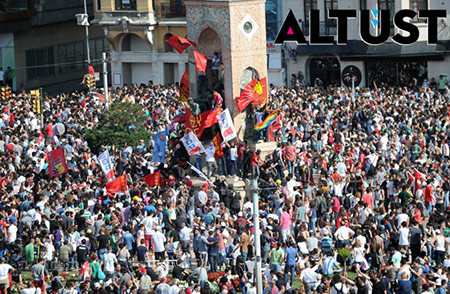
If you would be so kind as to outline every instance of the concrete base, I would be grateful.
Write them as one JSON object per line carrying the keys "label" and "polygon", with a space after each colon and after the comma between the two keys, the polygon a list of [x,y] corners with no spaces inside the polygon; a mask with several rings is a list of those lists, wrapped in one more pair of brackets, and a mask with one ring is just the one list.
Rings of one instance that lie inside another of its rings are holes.
{"label": "concrete base", "polygon": [[275,142],[261,142],[263,143],[258,143],[254,145],[255,150],[261,150],[261,154],[260,155],[263,160],[270,154],[274,153],[273,152],[277,147],[277,143]]}
{"label": "concrete base", "polygon": [[[250,180],[245,180],[245,181],[239,178],[229,177],[225,178],[229,184],[232,184],[235,192],[240,194],[241,198],[241,207],[245,201],[246,197],[251,197],[250,184]],[[199,177],[195,177],[191,176],[191,179],[193,183],[193,188],[192,188],[195,192],[201,189],[201,188],[205,182],[205,180]],[[215,178],[212,178],[211,181],[215,180]]]}

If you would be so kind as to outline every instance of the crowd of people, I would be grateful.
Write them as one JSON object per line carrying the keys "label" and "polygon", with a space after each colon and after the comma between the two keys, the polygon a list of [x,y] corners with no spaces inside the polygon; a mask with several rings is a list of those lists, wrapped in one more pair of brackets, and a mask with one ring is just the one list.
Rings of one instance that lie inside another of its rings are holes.
{"label": "crowd of people", "polygon": [[[156,167],[152,161],[154,144],[152,136],[135,146],[104,146],[114,159],[115,176],[127,174],[128,191],[109,195],[105,189],[106,178],[85,137],[86,130],[97,127],[105,107],[100,95],[85,96],[77,92],[44,97],[42,126],[38,115],[33,112],[28,93],[16,93],[10,103],[4,102],[0,120],[0,293],[118,293],[256,293],[253,213],[259,214],[263,288],[263,293],[395,294],[447,293],[450,261],[449,195],[450,122],[448,104],[450,92],[446,83],[443,88],[403,88],[389,87],[357,88],[355,97],[344,87],[315,88],[296,85],[295,89],[271,86],[267,105],[254,110],[259,122],[276,110],[280,110],[279,128],[272,129],[276,149],[266,155],[255,147],[252,141],[235,139],[223,144],[223,157],[214,159],[215,146],[205,141],[206,155],[189,157],[180,141],[185,129],[183,121],[173,122],[186,108],[178,99],[177,86],[129,85],[111,92],[111,103],[138,103],[147,114],[146,127],[150,134],[169,128],[166,162]],[[64,148],[69,172],[59,177],[50,177],[45,154],[57,147]],[[259,195],[258,211],[254,211],[250,196],[233,188],[234,181],[243,180],[247,186],[251,178],[258,179]],[[142,178],[160,169],[166,185],[151,188]],[[203,169],[213,184],[208,184],[190,169],[189,162]],[[261,134],[268,139],[268,128]]]}

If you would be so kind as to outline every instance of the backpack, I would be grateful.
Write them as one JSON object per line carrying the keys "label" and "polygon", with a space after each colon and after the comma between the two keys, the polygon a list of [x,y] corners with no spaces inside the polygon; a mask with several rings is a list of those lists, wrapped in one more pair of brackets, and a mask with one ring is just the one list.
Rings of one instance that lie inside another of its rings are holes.
{"label": "backpack", "polygon": [[349,210],[351,208],[351,204],[350,197],[348,196],[344,196],[344,198],[343,205],[346,210]]}
{"label": "backpack", "polygon": [[341,284],[341,288],[339,291],[336,286],[336,285],[331,286],[337,291],[335,292],[338,294],[344,294],[343,289],[344,286],[342,282]]}

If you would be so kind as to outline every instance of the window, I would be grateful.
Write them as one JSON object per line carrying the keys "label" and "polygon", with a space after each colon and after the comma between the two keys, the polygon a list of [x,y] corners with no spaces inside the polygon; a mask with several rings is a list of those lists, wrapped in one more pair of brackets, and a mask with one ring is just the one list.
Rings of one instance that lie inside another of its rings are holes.
{"label": "window", "polygon": [[326,27],[335,27],[337,26],[336,21],[336,19],[329,19],[328,16],[328,11],[331,10],[337,10],[338,8],[338,0],[326,0],[325,3],[325,11]]}
{"label": "window", "polygon": [[265,6],[266,22],[266,36],[268,41],[273,41],[276,37],[280,26],[279,17],[280,16],[279,12],[279,8],[278,1],[274,0],[266,0]]}
{"label": "window", "polygon": [[55,69],[53,65],[54,63],[54,56],[53,47],[46,47],[44,48],[35,49],[26,51],[27,80],[29,80],[37,78],[41,78],[55,75]]}
{"label": "window", "polygon": [[365,10],[369,9],[366,7],[368,7],[367,2],[369,0],[360,0],[360,10]]}
{"label": "window", "polygon": [[[427,0],[410,0],[410,9],[416,12],[417,14],[419,11],[420,10],[427,10],[428,8]],[[415,22],[426,22],[426,19],[420,19],[416,16],[413,20]]]}
{"label": "window", "polygon": [[101,1],[103,0],[96,0],[96,9],[97,11],[101,11]]}
{"label": "window", "polygon": [[115,6],[116,10],[136,10],[136,0],[115,0]]}
{"label": "window", "polygon": [[169,39],[169,38],[173,36],[171,33],[166,33],[168,34],[164,35],[164,52],[174,52],[174,48],[165,41]]}
{"label": "window", "polygon": [[[396,11],[395,10],[395,0],[378,0],[378,10],[389,10],[390,12],[390,19],[392,20],[395,15]],[[395,30],[393,22],[391,20],[391,26],[390,24],[391,30],[390,34],[392,37],[395,33]],[[377,27],[381,27],[381,22],[379,22]]]}
{"label": "window", "polygon": [[310,10],[316,10],[318,9],[318,5],[317,0],[305,0],[304,3],[304,9],[305,15],[304,20],[307,26],[309,26],[309,14]]}
{"label": "window", "polygon": [[83,69],[84,62],[85,58],[85,53],[84,44],[81,40],[77,42],[74,42],[58,45],[58,64],[59,62],[58,71],[61,75],[62,74],[77,70]]}
{"label": "window", "polygon": [[91,39],[89,43],[90,47],[90,56],[92,60],[101,59],[102,57],[102,53],[104,52],[108,52],[106,51],[107,49],[105,43],[105,39],[102,37],[99,38]]}

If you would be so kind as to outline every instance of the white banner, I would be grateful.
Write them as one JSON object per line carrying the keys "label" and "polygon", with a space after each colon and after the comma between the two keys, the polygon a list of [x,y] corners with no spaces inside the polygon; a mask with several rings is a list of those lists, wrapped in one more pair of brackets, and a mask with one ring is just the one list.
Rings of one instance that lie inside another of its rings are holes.
{"label": "white banner", "polygon": [[189,162],[187,162],[191,167],[191,169],[197,173],[200,177],[207,181],[208,185],[212,185],[212,183],[203,172],[198,169],[193,165]]}
{"label": "white banner", "polygon": [[108,150],[107,150],[100,154],[99,154],[98,158],[99,166],[100,164],[102,170],[105,174],[108,180],[109,181],[115,178],[114,170],[114,166],[113,161],[110,155]]}
{"label": "white banner", "polygon": [[222,137],[224,138],[224,142],[227,142],[237,137],[233,122],[231,118],[231,116],[228,109],[225,109],[221,114],[217,115],[218,120],[221,131]]}
{"label": "white banner", "polygon": [[188,152],[189,155],[192,156],[198,152],[202,153],[207,151],[205,149],[199,140],[193,132],[190,132],[184,136],[181,140],[183,144]]}

